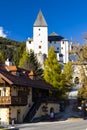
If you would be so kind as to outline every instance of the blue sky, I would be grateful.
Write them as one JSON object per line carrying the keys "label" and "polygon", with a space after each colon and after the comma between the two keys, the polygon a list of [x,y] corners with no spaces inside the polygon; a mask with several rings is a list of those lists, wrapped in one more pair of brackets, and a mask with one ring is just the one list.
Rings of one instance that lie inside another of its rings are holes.
{"label": "blue sky", "polygon": [[17,41],[23,41],[27,40],[28,37],[32,37],[33,31],[33,25],[39,11],[41,9],[44,16],[48,25],[48,33],[56,32],[58,34],[68,39],[69,41],[72,36],[73,41],[78,41],[82,43],[82,36],[86,31],[87,33],[87,0],[0,0],[0,35]]}

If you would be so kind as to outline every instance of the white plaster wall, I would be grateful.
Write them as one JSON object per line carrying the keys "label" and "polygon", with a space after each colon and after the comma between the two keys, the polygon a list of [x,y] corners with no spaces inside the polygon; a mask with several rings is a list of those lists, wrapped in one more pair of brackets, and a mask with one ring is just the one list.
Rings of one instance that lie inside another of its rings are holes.
{"label": "white plaster wall", "polygon": [[31,49],[33,52],[34,48],[34,43],[32,41],[30,44],[28,39],[26,42],[26,49],[29,53]]}
{"label": "white plaster wall", "polygon": [[[48,28],[46,27],[33,27],[33,38],[34,46],[34,50],[35,54],[42,52],[40,53],[44,54],[48,55]],[[38,47],[41,46],[41,48]]]}
{"label": "white plaster wall", "polygon": [[8,125],[9,123],[9,108],[0,108],[0,124],[3,125]]}
{"label": "white plaster wall", "polygon": [[46,104],[45,103],[41,104],[41,105],[39,109],[35,115],[34,118],[40,117],[47,114],[49,115],[50,113],[50,108],[54,108],[54,113],[59,113],[60,107],[61,106],[57,103],[49,103],[47,104],[48,110],[47,108],[48,111],[47,112],[43,112],[42,109],[42,107]]}
{"label": "white plaster wall", "polygon": [[24,118],[27,114],[33,103],[32,100],[32,89],[31,87],[29,92],[28,99],[28,104],[25,106],[13,106],[9,107],[11,108],[11,118],[15,118],[17,121],[17,110],[20,110],[20,123],[22,123]]}
{"label": "white plaster wall", "polygon": [[86,70],[87,65],[81,65],[83,66],[79,65],[73,65],[74,72],[73,75],[73,84],[76,77],[80,78],[79,79],[80,84],[82,81],[82,74],[81,76],[82,66],[83,68],[86,76],[87,74],[87,68]]}
{"label": "white plaster wall", "polygon": [[67,63],[68,61],[68,41],[61,41],[61,54],[63,54],[63,63]]}

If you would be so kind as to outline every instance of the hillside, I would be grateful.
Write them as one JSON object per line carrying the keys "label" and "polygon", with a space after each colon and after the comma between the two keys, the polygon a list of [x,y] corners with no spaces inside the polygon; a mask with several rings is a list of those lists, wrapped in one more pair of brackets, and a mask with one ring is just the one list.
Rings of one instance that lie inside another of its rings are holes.
{"label": "hillside", "polygon": [[0,37],[0,50],[2,53],[5,61],[8,57],[14,64],[18,65],[19,60],[23,52],[23,50],[25,47],[25,42],[20,42],[5,38]]}

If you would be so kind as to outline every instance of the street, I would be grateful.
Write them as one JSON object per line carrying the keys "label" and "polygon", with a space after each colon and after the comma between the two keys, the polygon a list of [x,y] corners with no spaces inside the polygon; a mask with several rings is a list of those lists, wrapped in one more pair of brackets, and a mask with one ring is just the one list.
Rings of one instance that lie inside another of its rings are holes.
{"label": "street", "polygon": [[36,123],[24,124],[18,125],[16,126],[20,129],[18,130],[87,130],[87,120],[68,120],[66,121],[49,122],[44,122]]}

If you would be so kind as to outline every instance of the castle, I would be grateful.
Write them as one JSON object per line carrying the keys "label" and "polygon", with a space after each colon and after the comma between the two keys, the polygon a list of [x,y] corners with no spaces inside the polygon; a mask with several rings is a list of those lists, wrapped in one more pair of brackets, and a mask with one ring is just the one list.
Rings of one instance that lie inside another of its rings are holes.
{"label": "castle", "polygon": [[33,36],[32,38],[28,38],[28,40],[26,42],[26,48],[28,52],[33,51],[34,51],[34,52],[36,55],[38,60],[41,64],[42,65],[43,65],[45,58],[48,57],[48,53],[50,46],[53,46],[54,50],[56,54],[57,58],[58,61],[63,63],[67,63],[69,58],[68,49],[68,40],[63,37],[59,35],[54,32],[49,35],[48,34],[48,26],[44,17],[41,11],[42,10],[40,10],[34,23],[33,28]]}

